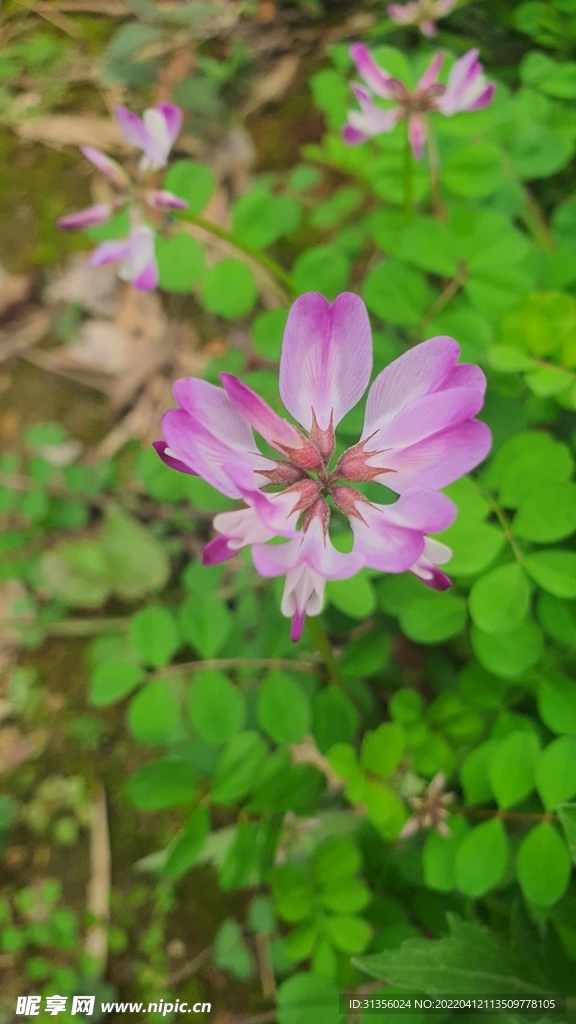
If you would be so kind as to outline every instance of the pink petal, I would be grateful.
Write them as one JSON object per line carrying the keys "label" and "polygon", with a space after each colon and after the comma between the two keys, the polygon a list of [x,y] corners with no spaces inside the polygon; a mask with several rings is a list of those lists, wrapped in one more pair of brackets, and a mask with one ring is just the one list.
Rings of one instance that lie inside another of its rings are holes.
{"label": "pink petal", "polygon": [[141,290],[152,291],[156,289],[159,279],[159,272],[158,265],[154,257],[150,262],[131,279],[134,288]]}
{"label": "pink petal", "polygon": [[403,25],[413,24],[417,18],[418,10],[418,4],[415,2],[402,5],[394,4],[387,7],[387,11],[388,15],[395,23]]}
{"label": "pink petal", "polygon": [[424,540],[422,532],[395,524],[386,513],[386,506],[368,504],[362,506],[361,511],[364,521],[354,518],[350,521],[354,537],[354,552],[362,557],[364,565],[384,572],[396,573],[405,571],[418,560],[424,549]]}
{"label": "pink petal", "polygon": [[[203,427],[224,443],[229,451],[239,450],[256,452],[257,448],[252,430],[246,420],[234,407],[223,389],[197,377],[186,377],[175,382],[173,389],[174,396],[180,407]],[[262,459],[264,469],[268,464],[267,460]]]}
{"label": "pink petal", "polygon": [[482,69],[482,65],[477,59],[479,51],[473,48],[456,62],[449,75],[446,91],[437,101],[437,107],[445,116],[450,116],[457,112],[465,110],[482,109],[492,99],[493,89],[489,90]]}
{"label": "pink petal", "polygon": [[162,461],[171,468],[190,475],[199,475],[173,454],[171,452],[165,441],[154,441],[152,446],[156,451]]}
{"label": "pink petal", "polygon": [[105,223],[110,219],[112,212],[112,208],[111,204],[99,203],[63,217],[58,220],[58,227],[62,229],[78,229],[101,225]]}
{"label": "pink petal", "polygon": [[367,437],[402,410],[421,397],[441,389],[449,375],[455,369],[460,352],[457,342],[449,337],[439,336],[424,342],[412,348],[395,360],[380,373],[370,388],[367,401],[365,422],[362,437]]}
{"label": "pink petal", "polygon": [[[383,518],[389,523],[424,533],[436,533],[444,530],[451,526],[457,515],[458,510],[456,505],[445,495],[437,491],[414,488],[407,491],[395,502],[389,505],[375,506],[381,510]],[[363,505],[360,510],[364,516]]]}
{"label": "pink petal", "polygon": [[471,420],[421,441],[414,445],[386,455],[386,466],[394,471],[382,475],[378,480],[398,493],[414,488],[425,488],[440,489],[472,470],[485,458],[491,448],[491,431],[482,421]]}
{"label": "pink petal", "polygon": [[480,95],[466,108],[471,112],[483,109],[490,104],[493,98],[495,90],[495,85],[492,83],[487,83]]}
{"label": "pink petal", "polygon": [[370,136],[354,127],[350,124],[346,124],[342,130],[342,137],[344,142],[348,145],[358,145],[366,141]]}
{"label": "pink petal", "polygon": [[423,553],[415,564],[411,566],[409,571],[432,589],[443,591],[449,588],[452,584],[450,578],[437,567],[451,560],[452,554],[451,548],[430,537],[426,537]]}
{"label": "pink petal", "polygon": [[223,536],[219,536],[206,544],[202,552],[202,566],[209,566],[214,565],[228,560],[237,554],[237,550],[230,548],[228,542],[228,538]]}
{"label": "pink petal", "polygon": [[438,76],[444,60],[444,54],[441,52],[435,54],[427,68],[420,79],[417,86],[417,92],[420,94],[427,92],[430,88],[438,83]]}
{"label": "pink petal", "polygon": [[232,374],[222,373],[221,378],[224,389],[231,403],[253,428],[259,432],[271,446],[281,450],[285,448],[297,448],[301,446],[302,440],[301,436],[295,427],[282,418],[255,392]]}
{"label": "pink petal", "polygon": [[360,43],[355,43],[350,48],[350,56],[356,66],[358,72],[372,91],[378,96],[385,99],[394,98],[395,94],[393,88],[397,84],[397,80],[393,78],[383,69],[379,68],[367,47]]}
{"label": "pink petal", "polygon": [[102,173],[109,178],[120,187],[125,187],[128,182],[128,176],[121,166],[101,151],[93,147],[87,146],[82,146],[81,150],[85,157]]}
{"label": "pink petal", "polygon": [[93,267],[121,261],[129,257],[131,250],[130,239],[122,239],[120,240],[106,241],[97,246],[90,256],[89,263]]}
{"label": "pink petal", "polygon": [[[375,432],[374,436],[365,446],[365,452],[384,450],[381,460],[383,465],[387,465],[386,450],[395,450],[407,447],[435,434],[448,429],[470,419],[479,412],[483,404],[483,392],[474,388],[454,388],[433,393],[413,402],[398,413],[391,421]],[[380,465],[380,461],[374,459],[373,464]]]}
{"label": "pink petal", "polygon": [[307,293],[296,300],[290,311],[284,335],[280,365],[280,394],[288,411],[309,432],[312,427],[314,414],[320,428],[326,430],[333,421],[334,428],[347,412],[356,405],[367,387],[372,367],[372,346],[370,325],[365,305],[358,295],[344,292],[331,304],[319,293]]}
{"label": "pink petal", "polygon": [[420,30],[423,35],[428,38],[434,37],[437,33],[436,25],[434,21],[428,19],[420,23]]}
{"label": "pink petal", "polygon": [[122,105],[116,107],[116,117],[122,133],[126,141],[140,149],[144,150],[149,142],[149,134],[143,123],[142,119]]}
{"label": "pink petal", "polygon": [[427,127],[424,118],[419,114],[413,114],[408,117],[408,138],[415,160],[421,160],[423,156],[424,147],[427,137]]}
{"label": "pink petal", "polygon": [[183,113],[181,109],[175,105],[167,102],[163,102],[158,105],[157,109],[162,115],[165,121],[168,135],[172,145],[180,132],[183,120]]}
{"label": "pink petal", "polygon": [[214,528],[226,538],[226,542],[230,550],[237,551],[244,547],[254,544],[264,544],[276,536],[276,532],[265,526],[262,522],[254,508],[249,507],[230,512],[222,513],[215,516],[213,522]]}
{"label": "pink petal", "polygon": [[187,201],[166,190],[151,190],[144,193],[144,199],[152,209],[161,210],[168,209],[187,209],[189,205]]}

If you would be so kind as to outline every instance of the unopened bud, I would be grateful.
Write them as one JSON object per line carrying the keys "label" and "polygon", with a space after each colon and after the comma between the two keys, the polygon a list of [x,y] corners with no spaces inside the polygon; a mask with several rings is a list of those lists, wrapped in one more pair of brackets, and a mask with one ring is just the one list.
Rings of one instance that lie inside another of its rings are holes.
{"label": "unopened bud", "polygon": [[340,485],[332,488],[331,493],[332,497],[337,508],[348,517],[353,517],[365,522],[365,521],[359,509],[360,505],[370,505],[370,502],[362,495],[353,488],[345,485]]}
{"label": "unopened bud", "polygon": [[310,439],[312,443],[322,456],[325,462],[328,462],[335,450],[335,434],[333,426],[333,414],[331,414],[329,426],[325,429],[319,427],[314,411],[312,409],[312,428],[310,432]]}
{"label": "unopened bud", "polygon": [[300,469],[287,462],[277,461],[275,469],[269,470],[256,470],[258,474],[265,477],[271,484],[288,487],[304,478],[304,472]]}

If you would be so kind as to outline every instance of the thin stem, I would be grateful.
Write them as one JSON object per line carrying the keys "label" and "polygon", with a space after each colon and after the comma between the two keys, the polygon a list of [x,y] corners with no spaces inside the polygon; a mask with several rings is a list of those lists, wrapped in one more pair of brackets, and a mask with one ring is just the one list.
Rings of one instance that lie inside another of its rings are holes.
{"label": "thin stem", "polygon": [[262,267],[279,283],[286,292],[288,297],[294,296],[296,292],[290,276],[277,262],[265,254],[251,248],[238,239],[230,232],[195,214],[185,211],[173,211],[173,215],[178,219],[192,224],[206,231],[236,248]]}
{"label": "thin stem", "polygon": [[503,533],[511,548],[517,561],[521,563],[523,559],[523,553],[519,547],[513,534],[511,526],[503,510],[497,501],[489,494],[483,490],[484,497],[488,500],[493,511],[502,529]]}
{"label": "thin stem", "polygon": [[484,819],[490,819],[494,818],[513,821],[528,821],[549,822],[558,821],[558,816],[550,812],[538,813],[540,812],[519,812],[500,810],[481,809],[462,806],[458,806],[450,809],[452,814],[459,814],[468,817],[472,817]]}
{"label": "thin stem", "polygon": [[307,617],[306,622],[309,635],[313,642],[316,649],[323,661],[327,671],[330,684],[341,686],[342,682],[338,665],[333,652],[325,629],[319,617],[314,615],[313,617]]}
{"label": "thin stem", "polygon": [[413,183],[412,179],[413,175],[413,155],[409,137],[408,124],[408,119],[406,122],[406,134],[404,154],[402,178],[403,182],[404,207],[405,221],[410,222],[413,215]]}
{"label": "thin stem", "polygon": [[448,283],[442,292],[437,298],[420,322],[418,326],[420,333],[424,330],[430,321],[434,319],[454,296],[455,296],[465,282],[467,275],[467,267],[464,260],[459,260],[457,272],[453,279]]}
{"label": "thin stem", "polygon": [[549,251],[553,250],[556,246],[556,242],[539,205],[530,191],[524,186],[523,191],[525,203],[524,207],[520,214],[526,226],[532,235],[536,243],[542,248]]}
{"label": "thin stem", "polygon": [[432,213],[435,218],[441,220],[444,215],[444,209],[441,201],[440,176],[440,163],[439,154],[436,137],[432,127],[428,124],[428,152],[430,179]]}
{"label": "thin stem", "polygon": [[223,659],[210,659],[176,664],[165,667],[151,674],[152,679],[174,674],[185,674],[210,670],[221,670],[238,668],[275,669],[312,674],[319,674],[319,666],[316,662],[271,658],[227,658]]}

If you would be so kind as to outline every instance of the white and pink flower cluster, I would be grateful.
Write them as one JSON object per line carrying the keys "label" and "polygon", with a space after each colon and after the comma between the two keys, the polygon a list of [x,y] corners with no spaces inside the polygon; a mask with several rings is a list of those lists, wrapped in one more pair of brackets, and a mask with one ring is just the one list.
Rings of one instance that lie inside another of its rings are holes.
{"label": "white and pink flower cluster", "polygon": [[119,189],[118,194],[110,203],[100,203],[61,218],[58,223],[61,229],[76,229],[97,226],[107,223],[115,212],[129,204],[130,210],[130,231],[127,238],[102,242],[92,253],[90,260],[92,267],[117,262],[119,278],[131,282],[137,289],[154,290],[158,284],[158,268],[155,252],[155,230],[144,220],[143,211],[146,207],[153,211],[188,208],[187,202],[168,191],[146,188],[146,176],[165,166],[171,149],[182,125],[182,111],[171,103],[160,103],[157,107],[146,109],[142,118],[122,106],[116,107],[116,117],[125,140],[142,151],[138,171],[139,183],[132,182],[123,168],[101,151],[89,146],[82,147],[82,153]]}
{"label": "white and pink flower cluster", "polygon": [[[477,366],[458,363],[460,348],[451,337],[435,337],[406,352],[378,375],[368,391],[364,426],[360,441],[331,465],[336,446],[334,429],[366,391],[372,371],[372,339],[365,303],[355,293],[341,293],[331,305],[321,294],[309,293],[298,298],[290,310],[283,341],[279,382],[281,399],[298,427],[279,415],[247,385],[228,373],[221,374],[222,388],[192,377],[178,381],[173,389],[179,408],[168,411],[163,420],[164,441],[154,443],[159,455],[172,468],[200,476],[226,496],[244,501],[242,509],[216,515],[213,526],[219,535],[205,546],[203,560],[207,566],[230,558],[243,547],[251,546],[254,565],[262,577],[286,576],[281,612],[292,619],[291,639],[299,639],[306,615],[317,615],[322,608],[326,581],[351,577],[364,567],[391,573],[409,571],[440,591],[451,583],[438,566],[451,558],[450,548],[428,536],[446,529],[454,520],[457,507],[439,490],[476,466],[487,455],[492,441],[488,426],[474,418],[483,405],[485,376]],[[348,518],[353,534],[352,550],[345,553],[335,549],[328,527],[334,510]],[[379,482],[400,496],[392,505],[370,501],[352,485],[368,481]],[[252,431],[257,431],[278,457],[261,454]]]}
{"label": "white and pink flower cluster", "polygon": [[415,25],[425,37],[432,37],[437,33],[436,21],[450,13],[456,6],[458,0],[410,0],[404,4],[392,4],[387,8],[387,12],[392,21],[399,25]]}
{"label": "white and pink flower cluster", "polygon": [[[482,66],[478,59],[479,51],[473,48],[456,62],[450,71],[446,86],[438,81],[444,58],[443,53],[435,54],[412,94],[403,83],[378,66],[365,44],[357,43],[351,46],[350,54],[364,83],[352,83],[352,89],[360,105],[360,110],[349,110],[347,123],[343,130],[344,141],[350,145],[358,145],[379,134],[391,132],[402,119],[407,121],[408,137],[415,159],[422,159],[427,136],[426,115],[436,111],[448,117],[463,111],[480,111],[492,101],[495,86],[485,80]],[[394,106],[382,107],[376,103],[376,99],[393,102]]]}

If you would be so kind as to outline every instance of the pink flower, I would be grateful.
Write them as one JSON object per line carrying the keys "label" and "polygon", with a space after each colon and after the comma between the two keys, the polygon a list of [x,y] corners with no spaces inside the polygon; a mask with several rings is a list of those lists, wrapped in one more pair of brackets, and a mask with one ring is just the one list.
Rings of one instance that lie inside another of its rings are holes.
{"label": "pink flower", "polygon": [[[435,55],[419,81],[414,92],[410,93],[399,79],[394,78],[378,66],[365,45],[358,43],[350,47],[350,54],[365,84],[352,83],[352,89],[362,109],[349,111],[348,121],[343,130],[343,139],[350,145],[357,145],[378,134],[391,131],[400,120],[407,119],[409,141],[416,159],[422,158],[427,135],[426,114],[437,112],[449,117],[458,112],[481,110],[491,102],[494,92],[494,85],[486,82],[481,64],[477,59],[479,51],[473,48],[456,62],[450,71],[446,87],[437,80],[444,58],[442,52]],[[394,107],[382,108],[376,104],[374,97],[393,102]]]}
{"label": "pink flower", "polygon": [[[136,288],[153,290],[158,284],[158,270],[154,253],[154,230],[141,220],[142,203],[154,211],[168,211],[174,209],[187,209],[188,203],[167,190],[150,190],[132,182],[123,168],[104,153],[92,147],[86,146],[81,148],[84,156],[120,190],[110,202],[97,204],[63,217],[57,222],[61,229],[79,229],[97,226],[107,223],[115,212],[126,206],[130,206],[132,223],[129,238],[119,241],[107,242],[97,247],[90,260],[93,266],[116,261],[120,263],[119,277],[131,281]],[[172,104],[164,103],[144,111],[143,120],[120,105],[116,110],[117,118],[125,139],[143,150],[144,155],[140,163],[140,174],[163,167],[182,123],[182,112]]]}
{"label": "pink flower", "polygon": [[119,263],[118,275],[122,280],[131,282],[135,288],[143,290],[153,290],[157,287],[159,274],[155,253],[155,233],[152,228],[133,219],[128,237],[124,239],[106,241],[97,246],[90,258],[90,265],[95,267],[115,262]]}
{"label": "pink flower", "polygon": [[[359,296],[343,292],[331,305],[321,294],[307,293],[293,303],[284,334],[279,381],[281,399],[298,426],[283,418],[237,377],[222,373],[222,388],[189,376],[173,386],[179,408],[168,411],[162,420],[165,440],[154,445],[160,456],[171,467],[197,474],[228,497],[244,500],[242,509],[217,515],[213,525],[219,535],[204,548],[205,565],[222,561],[250,545],[255,568],[263,577],[286,576],[282,612],[292,618],[292,639],[299,638],[306,615],[317,615],[321,610],[326,580],[350,578],[364,566],[395,573],[410,570],[434,587],[440,583],[435,566],[445,560],[446,547],[425,536],[445,529],[455,519],[455,505],[438,490],[473,468],[486,456],[491,444],[489,428],[473,418],[483,405],[485,378],[478,366],[458,365],[459,345],[449,337],[436,337],[406,352],[377,376],[368,393],[364,429],[359,443],[342,454],[332,469],[330,464],[335,448],[335,427],[366,391],[372,370],[372,341],[367,311]],[[354,537],[352,550],[343,554],[333,545],[328,528],[333,508],[348,518]],[[401,496],[392,504],[370,502],[351,484],[376,480]],[[256,430],[279,457],[261,454],[252,432]],[[269,545],[268,541],[284,537],[285,543]]]}
{"label": "pink flower", "polygon": [[457,0],[412,0],[404,4],[392,4],[387,8],[387,12],[392,21],[400,25],[416,25],[424,36],[431,37],[435,35],[437,30],[435,24],[436,20],[451,12],[455,8]]}

